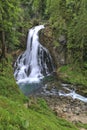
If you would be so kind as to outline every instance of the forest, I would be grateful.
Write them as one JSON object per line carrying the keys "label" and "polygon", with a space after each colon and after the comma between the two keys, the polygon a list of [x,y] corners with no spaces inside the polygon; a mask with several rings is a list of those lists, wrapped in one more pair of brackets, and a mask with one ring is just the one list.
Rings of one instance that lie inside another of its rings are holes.
{"label": "forest", "polygon": [[[0,130],[81,130],[82,127],[85,130],[87,129],[87,122],[83,124],[82,122],[75,122],[74,124],[69,122],[62,118],[56,116],[48,106],[46,102],[43,98],[39,98],[35,99],[31,97],[29,98],[23,95],[23,94],[19,89],[14,78],[14,63],[16,60],[18,55],[25,50],[26,46],[28,30],[33,27],[37,25],[45,25],[48,29],[48,34],[46,34],[51,40],[48,39],[50,45],[45,44],[50,51],[51,54],[51,51],[53,56],[58,55],[58,51],[60,44],[64,44],[65,50],[64,55],[65,61],[63,65],[56,63],[56,59],[54,60],[56,68],[56,73],[57,78],[65,83],[68,83],[76,85],[78,87],[80,84],[80,88],[78,88],[78,92],[83,95],[87,97],[87,1],[85,0],[16,0],[18,1],[12,0],[0,0],[0,122],[1,122],[0,126]],[[55,50],[55,54],[53,54],[53,49],[49,47],[52,46]],[[63,38],[63,43],[61,43],[61,35]],[[44,34],[47,32],[41,32]],[[87,103],[86,106],[87,109]],[[87,111],[86,114],[87,117]]]}
{"label": "forest", "polygon": [[63,0],[54,0],[56,1],[48,0],[43,0],[45,1],[37,0],[32,1],[34,0],[26,1],[28,0],[18,1],[17,2],[6,0],[8,1],[0,1],[0,44],[0,58],[5,58],[5,53],[8,53],[15,49],[17,49],[21,47],[20,43],[22,42],[23,37],[26,37],[26,33],[30,27],[32,27],[34,22],[32,21],[37,21],[43,23],[49,23],[52,27],[55,38],[57,40],[58,35],[62,34],[66,36],[67,41],[67,45],[68,53],[70,53],[71,57],[72,63],[77,64],[81,67],[84,68],[86,67],[87,51],[86,40],[87,42],[86,35],[86,29],[87,31],[86,24],[87,20],[86,17],[87,11],[86,6],[87,8],[86,1],[87,0],[70,0],[72,1],[67,0],[61,1]]}

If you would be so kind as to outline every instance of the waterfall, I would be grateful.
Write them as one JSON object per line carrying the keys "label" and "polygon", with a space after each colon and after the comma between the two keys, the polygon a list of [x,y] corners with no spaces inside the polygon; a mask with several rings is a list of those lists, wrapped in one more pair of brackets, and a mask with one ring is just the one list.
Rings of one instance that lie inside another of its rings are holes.
{"label": "waterfall", "polygon": [[17,81],[17,83],[24,83],[28,82],[29,83],[38,82],[46,76],[50,74],[52,71],[53,73],[54,68],[52,63],[52,59],[50,55],[48,50],[40,44],[39,39],[38,32],[42,29],[44,29],[44,26],[42,25],[40,25],[30,29],[28,35],[27,43],[27,47],[24,53],[20,55],[15,63],[14,67],[15,69],[14,76]]}

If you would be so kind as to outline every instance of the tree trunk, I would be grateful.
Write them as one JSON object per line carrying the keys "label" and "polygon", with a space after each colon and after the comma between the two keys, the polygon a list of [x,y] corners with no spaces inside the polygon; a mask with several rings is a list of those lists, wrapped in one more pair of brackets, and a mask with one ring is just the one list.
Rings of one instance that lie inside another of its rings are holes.
{"label": "tree trunk", "polygon": [[1,58],[0,56],[1,59],[6,57],[5,52],[6,45],[5,44],[5,32],[3,30],[1,33],[1,39],[2,49]]}

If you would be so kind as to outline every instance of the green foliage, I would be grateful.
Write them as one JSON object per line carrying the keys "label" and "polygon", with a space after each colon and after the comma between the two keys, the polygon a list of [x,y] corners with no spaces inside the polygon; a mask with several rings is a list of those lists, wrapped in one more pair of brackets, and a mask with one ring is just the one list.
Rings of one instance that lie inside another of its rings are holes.
{"label": "green foliage", "polygon": [[58,38],[61,34],[66,36],[67,40],[67,44],[68,54],[71,59],[70,59],[73,64],[77,63],[81,66],[79,67],[83,67],[84,62],[87,60],[87,43],[86,45],[87,39],[87,35],[86,37],[87,31],[87,4],[86,0],[54,0],[46,0],[47,4],[45,12],[47,17],[49,14],[48,20],[49,18],[50,23],[52,24],[54,36],[55,36],[55,41],[58,41]]}
{"label": "green foliage", "polygon": [[[0,126],[1,130],[5,129],[8,130],[10,129],[15,130],[29,130],[27,129],[35,130],[33,129],[38,130],[45,130],[43,129],[51,130],[59,128],[59,129],[63,130],[67,129],[72,130],[74,129],[77,130],[73,125],[62,119],[56,118],[56,116],[51,112],[47,106],[45,101],[41,99],[38,99],[37,103],[34,104],[36,105],[30,106],[27,110],[22,103],[21,105],[20,102],[15,102],[10,100],[5,97],[1,97],[0,95]],[[38,110],[37,108],[38,105]]]}
{"label": "green foliage", "polygon": [[[32,105],[30,108],[26,108],[23,104],[20,104],[20,102],[15,102],[8,99],[4,97],[1,97],[0,95],[0,126],[1,130],[5,130],[3,129],[10,130],[30,130],[28,129],[33,130],[45,130],[43,129],[50,130],[58,129],[61,130],[68,130],[66,129],[71,130],[76,130],[78,129],[73,126],[73,125],[62,119],[57,118],[49,109],[46,104],[46,102],[41,99],[38,99],[37,103],[35,106],[34,105],[32,110]],[[39,109],[37,109],[36,110],[37,104]]]}
{"label": "green foliage", "polygon": [[46,0],[42,1],[43,0],[34,0],[33,5],[33,10],[32,8],[33,12],[36,12],[34,14],[36,18],[42,17],[43,19],[44,15],[46,6]]}
{"label": "green foliage", "polygon": [[[65,36],[66,36],[67,42],[67,46],[68,54],[71,59],[71,62],[74,63],[76,62],[77,63],[82,67],[87,58],[87,43],[86,45],[87,39],[87,15],[87,4],[86,0],[43,0],[45,1],[39,0],[25,0],[21,1],[21,0],[16,1],[12,0],[11,3],[9,0],[5,0],[7,1],[5,2],[0,1],[0,31],[4,30],[5,34],[5,40],[7,48],[11,51],[15,46],[18,47],[20,43],[20,41],[23,42],[22,38],[25,38],[26,33],[29,27],[30,28],[33,24],[33,19],[38,19],[36,20],[41,21],[45,20],[45,22],[48,20],[50,22],[53,29],[53,32],[55,40],[55,46],[58,46],[58,38],[61,34]],[[22,35],[21,33],[22,31]]]}
{"label": "green foliage", "polygon": [[81,71],[78,66],[75,70],[74,67],[71,65],[66,65],[68,66],[63,66],[58,69],[58,73],[62,72],[61,73],[60,76],[62,79],[63,80],[69,83],[75,84],[79,85],[77,84],[85,86],[85,88],[84,86],[86,92],[87,87],[87,71],[83,71],[85,70]]}
{"label": "green foliage", "polygon": [[87,124],[77,123],[76,126],[82,128],[87,129]]}
{"label": "green foliage", "polygon": [[21,17],[21,13],[22,11],[20,7],[20,1],[18,0],[19,1],[10,0],[12,1],[7,0],[5,1],[0,1],[0,15],[1,13],[0,18],[0,32],[3,31],[5,32],[5,43],[8,48],[10,47],[10,48],[14,47],[15,44],[19,44],[19,40],[18,42],[19,36],[19,32],[17,31],[19,27],[20,25],[21,27],[21,21],[20,23]]}
{"label": "green foliage", "polygon": [[10,98],[14,100],[21,100],[19,101],[25,100],[24,96],[22,94],[19,90],[14,78],[13,74],[12,63],[12,57],[10,56],[8,56],[8,63],[7,61],[3,59],[3,60],[0,64],[0,95],[2,95],[6,97]]}
{"label": "green foliage", "polygon": [[25,114],[27,113],[25,112],[26,110],[24,112],[24,109],[22,105],[16,102],[14,102],[10,100],[6,99],[8,98],[0,97],[0,128],[2,128],[1,130],[5,129],[8,130],[28,130],[29,126],[29,123],[28,118]]}
{"label": "green foliage", "polygon": [[74,14],[78,16],[76,16],[75,16],[72,22],[68,29],[68,47],[71,51],[71,54],[73,62],[79,62],[81,66],[83,66],[83,62],[85,61],[86,52],[87,48],[86,42],[87,40],[86,36],[87,38],[86,33],[87,35],[87,25],[86,27],[87,19],[87,15],[86,2],[84,1],[82,1],[79,7],[80,8],[78,14],[78,15],[76,13]]}

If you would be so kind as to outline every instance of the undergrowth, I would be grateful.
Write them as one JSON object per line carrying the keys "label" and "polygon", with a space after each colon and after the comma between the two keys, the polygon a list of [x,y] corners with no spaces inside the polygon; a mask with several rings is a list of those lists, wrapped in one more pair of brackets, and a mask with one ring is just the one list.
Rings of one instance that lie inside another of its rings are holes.
{"label": "undergrowth", "polygon": [[76,84],[77,85],[81,85],[85,86],[86,89],[87,87],[87,70],[85,69],[86,70],[81,70],[78,68],[73,68],[72,65],[65,65],[59,68],[58,69],[58,73],[60,78],[65,81],[69,83]]}
{"label": "undergrowth", "polygon": [[70,123],[62,119],[56,117],[48,107],[47,108],[46,102],[42,99],[38,99],[37,102],[33,103],[31,106],[26,108],[25,105],[18,102],[15,102],[6,98],[7,97],[0,96],[0,130],[77,130],[77,128]]}

